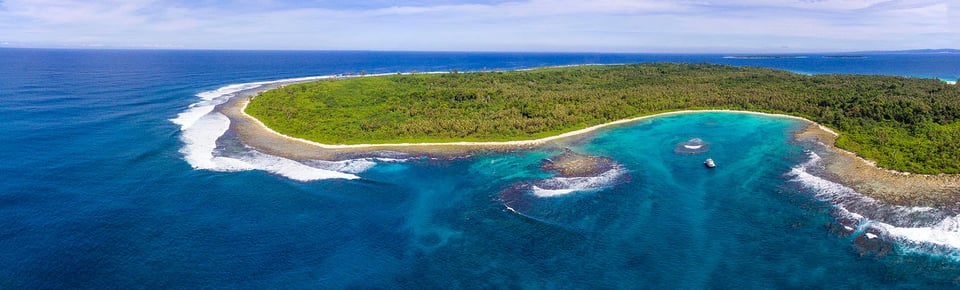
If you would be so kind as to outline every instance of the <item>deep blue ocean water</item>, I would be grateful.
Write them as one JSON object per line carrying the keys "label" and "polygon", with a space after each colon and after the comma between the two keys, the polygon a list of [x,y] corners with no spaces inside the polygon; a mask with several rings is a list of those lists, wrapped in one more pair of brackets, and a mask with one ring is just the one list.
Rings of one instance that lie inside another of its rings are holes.
{"label": "deep blue ocean water", "polygon": [[[791,141],[790,132],[802,124],[795,120],[742,114],[714,113],[666,116],[599,131],[570,146],[575,152],[610,157],[618,163],[615,169],[595,178],[565,179],[540,171],[539,160],[561,153],[559,149],[480,154],[461,159],[443,160],[417,157],[400,161],[377,161],[368,168],[349,171],[360,179],[293,180],[264,170],[222,171],[195,169],[185,159],[182,126],[170,121],[202,100],[196,95],[234,84],[333,74],[493,70],[588,63],[701,62],[772,67],[803,73],[847,73],[897,75],[954,80],[960,77],[960,54],[870,54],[863,58],[822,58],[737,59],[714,55],[483,53],[166,51],[0,49],[0,289],[47,288],[509,288],[864,288],[871,287],[950,288],[960,286],[960,254],[949,242],[960,240],[956,214],[946,209],[904,208],[872,203],[845,188],[814,177],[817,154]],[[695,137],[711,144],[708,153],[690,155],[674,153],[675,145]],[[871,240],[887,241],[891,248],[882,254],[869,249]],[[700,163],[708,156],[717,159],[718,170],[705,170]],[[901,216],[931,215],[931,220],[912,223]],[[864,238],[876,228],[888,229],[877,239]],[[567,194],[541,197],[542,192]]]}

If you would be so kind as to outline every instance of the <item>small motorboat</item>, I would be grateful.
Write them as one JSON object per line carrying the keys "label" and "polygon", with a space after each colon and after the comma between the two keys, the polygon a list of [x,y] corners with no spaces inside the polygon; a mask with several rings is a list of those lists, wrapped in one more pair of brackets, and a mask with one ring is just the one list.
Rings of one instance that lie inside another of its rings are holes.
{"label": "small motorboat", "polygon": [[704,165],[708,168],[714,168],[717,166],[712,158],[708,158],[704,163]]}

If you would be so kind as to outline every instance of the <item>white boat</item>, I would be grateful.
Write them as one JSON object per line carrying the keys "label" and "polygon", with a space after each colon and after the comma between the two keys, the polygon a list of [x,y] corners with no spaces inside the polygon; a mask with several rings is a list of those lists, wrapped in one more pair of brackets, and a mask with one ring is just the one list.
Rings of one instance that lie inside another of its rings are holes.
{"label": "white boat", "polygon": [[717,166],[712,158],[708,158],[704,163],[704,165],[708,168],[714,168]]}

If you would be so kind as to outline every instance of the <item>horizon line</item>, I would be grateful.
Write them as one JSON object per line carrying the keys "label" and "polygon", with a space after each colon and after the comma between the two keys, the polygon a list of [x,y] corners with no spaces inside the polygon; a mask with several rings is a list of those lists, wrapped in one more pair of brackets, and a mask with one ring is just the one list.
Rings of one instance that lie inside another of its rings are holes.
{"label": "horizon line", "polygon": [[875,50],[819,50],[789,52],[766,50],[714,51],[698,51],[672,52],[655,50],[649,51],[595,51],[585,50],[581,51],[571,50],[558,50],[554,51],[546,50],[410,50],[398,49],[394,50],[388,49],[253,49],[231,48],[191,48],[169,47],[99,47],[77,46],[4,46],[0,45],[0,49],[26,49],[49,50],[106,50],[141,51],[210,51],[239,52],[376,52],[417,53],[517,53],[540,54],[719,54],[742,55],[756,54],[775,55],[791,55],[814,54],[842,53],[846,54],[853,53],[892,53],[915,52],[956,53],[960,53],[960,48],[919,48],[892,50],[887,49]]}

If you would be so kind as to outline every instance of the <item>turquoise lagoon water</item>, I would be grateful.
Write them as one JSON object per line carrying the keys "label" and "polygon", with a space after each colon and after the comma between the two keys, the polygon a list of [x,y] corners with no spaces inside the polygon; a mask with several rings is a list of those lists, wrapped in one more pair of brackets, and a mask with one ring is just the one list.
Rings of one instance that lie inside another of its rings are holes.
{"label": "turquoise lagoon water", "polygon": [[[819,177],[821,149],[792,141],[791,132],[805,125],[794,119],[720,112],[662,116],[597,131],[559,146],[511,152],[481,152],[455,160],[384,152],[383,157],[333,162],[290,160],[257,152],[238,143],[213,108],[237,90],[273,80],[340,73],[504,69],[568,64],[661,61],[709,62],[767,66],[816,73],[863,71],[880,74],[957,77],[957,56],[882,55],[861,59],[725,59],[719,55],[490,54],[474,53],[126,51],[0,50],[0,251],[0,288],[759,288],[954,288],[959,275],[957,209],[899,207],[882,204]],[[590,177],[563,178],[539,169],[542,160],[562,153],[564,149],[614,159],[613,169]],[[678,155],[676,146],[695,137],[709,143],[709,152]],[[701,163],[712,156],[719,166],[709,171]]]}

